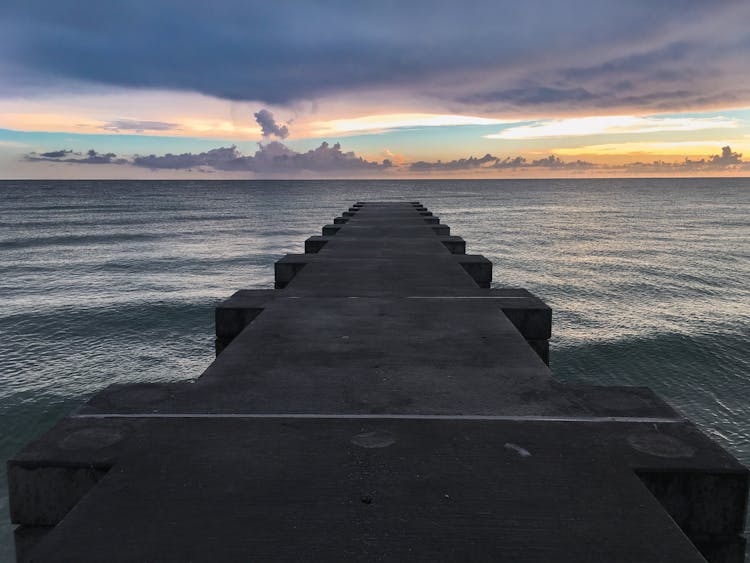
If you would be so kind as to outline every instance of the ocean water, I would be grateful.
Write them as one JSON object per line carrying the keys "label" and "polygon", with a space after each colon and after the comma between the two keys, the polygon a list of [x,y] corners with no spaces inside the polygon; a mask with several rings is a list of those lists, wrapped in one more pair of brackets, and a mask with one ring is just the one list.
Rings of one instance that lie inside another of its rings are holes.
{"label": "ocean water", "polygon": [[750,458],[750,179],[611,179],[606,180],[161,182],[0,181],[0,490],[0,562],[14,559],[4,461],[97,391],[113,383],[175,380],[198,376],[213,358],[213,306],[239,288],[272,288],[273,262],[285,253],[303,253],[303,241],[357,200],[390,199],[420,200],[467,242],[467,252],[483,254],[495,263],[495,285],[524,286],[544,299],[554,310],[551,368],[562,381],[651,387],[748,465]]}

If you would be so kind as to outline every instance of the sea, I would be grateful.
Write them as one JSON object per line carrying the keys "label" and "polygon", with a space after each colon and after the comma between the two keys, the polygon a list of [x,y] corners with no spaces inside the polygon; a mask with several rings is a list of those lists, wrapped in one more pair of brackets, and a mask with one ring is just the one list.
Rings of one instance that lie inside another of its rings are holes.
{"label": "sea", "polygon": [[419,200],[467,241],[467,253],[486,255],[494,264],[494,286],[526,287],[553,307],[552,370],[561,381],[650,387],[746,464],[750,465],[750,178],[681,179],[234,181],[0,181],[0,462],[0,561],[13,561],[12,527],[9,521],[5,460],[103,388],[114,383],[169,381],[197,377],[213,359],[213,306],[240,288],[272,288],[274,261],[287,253],[303,253],[303,242],[357,200]]}

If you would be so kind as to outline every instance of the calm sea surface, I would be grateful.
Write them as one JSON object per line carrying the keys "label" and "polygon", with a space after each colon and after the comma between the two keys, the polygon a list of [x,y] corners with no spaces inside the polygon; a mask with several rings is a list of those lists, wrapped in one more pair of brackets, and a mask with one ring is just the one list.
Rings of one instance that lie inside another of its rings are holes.
{"label": "calm sea surface", "polygon": [[495,263],[495,285],[523,286],[542,297],[554,310],[551,366],[561,381],[650,386],[748,465],[750,462],[750,179],[456,181],[88,182],[0,182],[0,462],[0,562],[13,558],[4,461],[97,391],[113,383],[174,380],[198,376],[213,358],[213,306],[239,288],[272,288],[273,262],[285,253],[303,253],[303,241],[356,200],[393,199],[420,200],[467,242],[467,252],[483,254]]}

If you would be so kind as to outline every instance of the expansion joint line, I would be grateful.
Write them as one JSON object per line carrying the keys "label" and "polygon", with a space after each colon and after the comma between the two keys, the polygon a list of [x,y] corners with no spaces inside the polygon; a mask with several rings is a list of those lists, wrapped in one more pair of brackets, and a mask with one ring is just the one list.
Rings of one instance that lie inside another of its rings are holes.
{"label": "expansion joint line", "polygon": [[312,413],[90,413],[74,415],[70,418],[85,419],[115,419],[119,418],[128,419],[136,418],[153,419],[306,419],[329,420],[444,420],[467,421],[555,422],[606,423],[683,423],[686,419],[677,417],[638,417],[616,416],[552,416],[528,415],[447,415],[391,414],[334,414]]}

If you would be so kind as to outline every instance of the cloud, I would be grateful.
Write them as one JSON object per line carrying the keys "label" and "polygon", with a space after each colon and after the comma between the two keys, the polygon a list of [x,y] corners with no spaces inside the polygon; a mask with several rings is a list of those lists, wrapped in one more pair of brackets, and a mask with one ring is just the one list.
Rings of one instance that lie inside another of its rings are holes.
{"label": "cloud", "polygon": [[206,167],[224,171],[243,171],[272,174],[288,174],[293,175],[300,172],[338,173],[347,172],[358,173],[384,170],[393,166],[391,160],[386,159],[381,162],[368,161],[352,152],[343,152],[339,143],[332,145],[324,142],[316,148],[305,152],[297,152],[277,141],[259,145],[259,149],[252,155],[241,155],[236,146],[219,148],[201,153],[184,153],[179,155],[167,154],[163,156],[136,156],[131,162],[136,166],[154,169],[165,169],[182,170]]}
{"label": "cloud", "polygon": [[553,169],[590,169],[596,166],[592,163],[580,160],[563,162],[560,158],[553,155],[536,160],[532,160],[528,165],[530,167],[537,167]]}
{"label": "cloud", "polygon": [[497,157],[493,156],[488,153],[479,158],[475,157],[463,158],[444,162],[440,160],[433,162],[421,161],[415,162],[410,165],[410,169],[414,171],[442,170],[446,171],[463,170],[469,170],[484,167],[491,165],[498,160]]}
{"label": "cloud", "polygon": [[234,172],[250,172],[258,174],[295,176],[300,173],[340,174],[345,173],[355,174],[382,171],[393,167],[392,159],[387,158],[379,162],[367,160],[351,151],[343,151],[339,142],[332,145],[324,141],[316,148],[303,152],[298,152],[277,141],[264,144],[260,143],[257,151],[251,155],[243,155],[236,146],[221,147],[198,153],[136,155],[130,160],[118,157],[113,153],[99,153],[93,149],[84,155],[65,149],[38,154],[29,152],[23,159],[29,162],[48,162],[78,164],[128,164],[136,167],[154,170],[199,170],[205,172],[219,171]]}
{"label": "cloud", "polygon": [[401,153],[397,153],[387,148],[383,152],[383,154],[387,160],[391,162],[393,166],[397,166],[400,167],[404,165],[406,161],[406,157]]}
{"label": "cloud", "polygon": [[673,70],[664,69],[661,65],[666,58],[674,62],[684,61],[686,57],[693,47],[690,41],[677,41],[654,49],[644,50],[613,57],[603,62],[586,66],[576,66],[563,69],[561,75],[571,80],[584,81],[606,77],[615,77],[626,88],[633,88],[633,84],[625,81],[633,75],[637,75],[647,71],[654,77],[669,81],[676,77]]}
{"label": "cloud", "polygon": [[43,158],[52,159],[58,159],[67,156],[68,154],[72,154],[72,150],[62,149],[64,150],[60,150],[42,153],[39,156]]}
{"label": "cloud", "polygon": [[285,139],[289,135],[289,131],[286,125],[281,126],[276,122],[272,113],[266,109],[262,109],[254,114],[256,121],[260,125],[263,137],[268,138],[275,136],[281,139]]}
{"label": "cloud", "polygon": [[116,164],[158,170],[216,172],[248,172],[263,176],[275,176],[294,177],[300,175],[328,176],[374,174],[392,170],[420,173],[439,173],[470,172],[490,175],[504,171],[589,171],[611,175],[619,173],[631,174],[648,173],[668,174],[745,172],[750,169],[750,161],[743,160],[741,154],[732,150],[729,145],[722,147],[721,153],[702,158],[686,157],[683,161],[673,162],[658,160],[651,162],[638,161],[622,164],[609,164],[595,163],[579,159],[566,161],[555,155],[531,159],[521,155],[501,158],[488,153],[480,157],[473,156],[447,161],[438,160],[394,163],[392,158],[386,158],[379,162],[368,160],[350,151],[343,151],[339,143],[322,143],[316,148],[303,152],[298,152],[277,141],[261,144],[253,155],[242,154],[236,146],[221,147],[198,153],[191,153],[136,156],[131,159],[119,158],[113,153],[100,153],[92,149],[83,154],[64,149],[42,153],[30,153],[23,158],[29,162],[48,162],[75,164]]}
{"label": "cloud", "polygon": [[697,21],[672,25],[660,36],[652,36],[642,41],[631,40],[623,43],[599,41],[600,49],[585,53],[560,52],[560,56],[551,53],[546,62],[531,58],[528,69],[519,66],[506,76],[502,88],[496,88],[492,81],[477,82],[478,86],[466,95],[457,95],[455,99],[460,103],[478,105],[486,111],[547,112],[589,110],[636,109],[641,113],[662,113],[695,109],[742,106],[750,100],[750,87],[735,78],[750,70],[750,63],[741,59],[750,47],[750,31],[740,29],[734,17],[750,18],[750,4],[730,6],[726,4],[720,8],[722,15],[714,14],[704,21],[711,23],[701,30]]}
{"label": "cloud", "polygon": [[159,131],[175,131],[180,129],[177,124],[158,121],[147,121],[124,119],[105,122],[101,127],[101,129],[114,132],[129,131],[139,133]]}
{"label": "cloud", "polygon": [[526,165],[527,159],[521,156],[514,157],[506,157],[495,161],[492,167],[496,169],[513,169],[520,168]]}
{"label": "cloud", "polygon": [[404,128],[435,127],[477,125],[490,125],[510,123],[515,121],[466,115],[446,114],[405,113],[401,114],[388,114],[370,115],[361,117],[337,119],[314,123],[316,135],[356,133],[381,132]]}
{"label": "cloud", "polygon": [[589,103],[601,96],[594,94],[582,87],[564,88],[558,88],[534,85],[525,87],[496,91],[478,93],[457,98],[462,102],[469,105],[479,104],[484,105],[491,103],[504,102],[518,106],[532,106],[565,103],[575,105],[585,105],[581,102]]}
{"label": "cloud", "polygon": [[[31,153],[25,156],[24,159],[31,162],[50,162],[80,164],[114,164],[119,165],[128,163],[127,159],[117,158],[116,153],[99,153],[92,148],[83,156],[78,153],[74,153],[69,150],[61,150],[48,152],[39,154]],[[63,158],[71,154],[76,155],[75,157]]]}
{"label": "cloud", "polygon": [[254,155],[254,161],[257,171],[269,171],[267,172],[305,170],[318,172],[339,171],[350,171],[354,172],[384,170],[391,167],[392,163],[388,158],[379,163],[366,160],[352,152],[343,152],[339,143],[331,145],[324,141],[319,147],[303,153],[292,152],[280,143],[274,142],[262,146]]}
{"label": "cloud", "polygon": [[748,3],[740,0],[666,0],[659,2],[608,0],[537,0],[530,2],[479,0],[470,4],[423,1],[373,3],[338,0],[322,3],[296,1],[271,3],[258,0],[215,2],[208,11],[200,0],[137,0],[126,2],[35,0],[5,0],[0,25],[0,96],[39,95],[95,87],[197,92],[218,98],[284,105],[327,97],[357,101],[372,96],[402,101],[427,100],[436,108],[471,109],[484,114],[532,108],[536,111],[581,107],[622,108],[637,102],[648,108],[699,106],[709,101],[738,104],[750,100],[750,87],[739,85],[739,78],[750,74]]}
{"label": "cloud", "polygon": [[738,164],[742,163],[742,154],[737,153],[732,151],[730,146],[723,146],[722,149],[722,154],[711,157],[710,162],[715,165],[731,165]]}
{"label": "cloud", "polygon": [[659,160],[648,162],[635,162],[624,165],[624,168],[629,171],[646,172],[686,172],[713,171],[750,170],[750,161],[742,161],[742,154],[732,151],[731,146],[723,146],[721,154],[713,155],[707,158],[695,159],[686,158],[681,162],[667,162]]}
{"label": "cloud", "polygon": [[[619,155],[660,155],[689,156],[704,155],[716,149],[717,142],[704,140],[688,141],[648,141],[632,140],[634,141],[617,142],[565,147],[556,147],[550,150],[555,154],[564,155],[593,155],[608,156]],[[744,147],[749,145],[748,138],[737,137],[731,140],[726,140],[724,144],[737,144]]]}
{"label": "cloud", "polygon": [[241,159],[241,155],[235,146],[212,149],[202,153],[190,153],[174,154],[168,153],[162,156],[157,156],[153,154],[145,156],[135,156],[132,162],[135,166],[153,169],[161,169],[186,170],[196,168],[205,167],[214,168],[220,170],[230,168],[232,163]]}
{"label": "cloud", "polygon": [[630,173],[655,172],[662,173],[678,173],[709,171],[724,172],[736,170],[750,170],[750,161],[742,161],[742,155],[725,146],[720,154],[700,159],[685,158],[682,162],[667,162],[658,160],[651,162],[633,162],[620,165],[599,164],[579,159],[566,161],[554,155],[530,160],[522,156],[500,158],[487,153],[482,157],[470,157],[444,162],[440,160],[431,162],[425,161],[414,162],[408,168],[414,172],[443,172],[481,170],[521,170],[540,169],[562,171],[587,170],[609,172],[624,171]]}
{"label": "cloud", "polygon": [[735,120],[719,117],[706,117],[702,118],[690,117],[641,117],[622,115],[624,116],[597,116],[540,121],[530,124],[510,127],[495,134],[486,135],[485,138],[496,139],[507,139],[520,140],[609,134],[642,134],[660,132],[680,132],[735,128],[739,126]]}
{"label": "cloud", "polygon": [[415,162],[410,165],[410,170],[418,172],[433,171],[449,171],[485,169],[485,170],[537,168],[543,168],[560,170],[565,169],[583,169],[594,168],[595,164],[579,160],[566,162],[553,155],[535,160],[530,161],[521,156],[500,158],[487,153],[482,157],[469,157],[445,162],[438,160],[433,162],[421,161]]}

